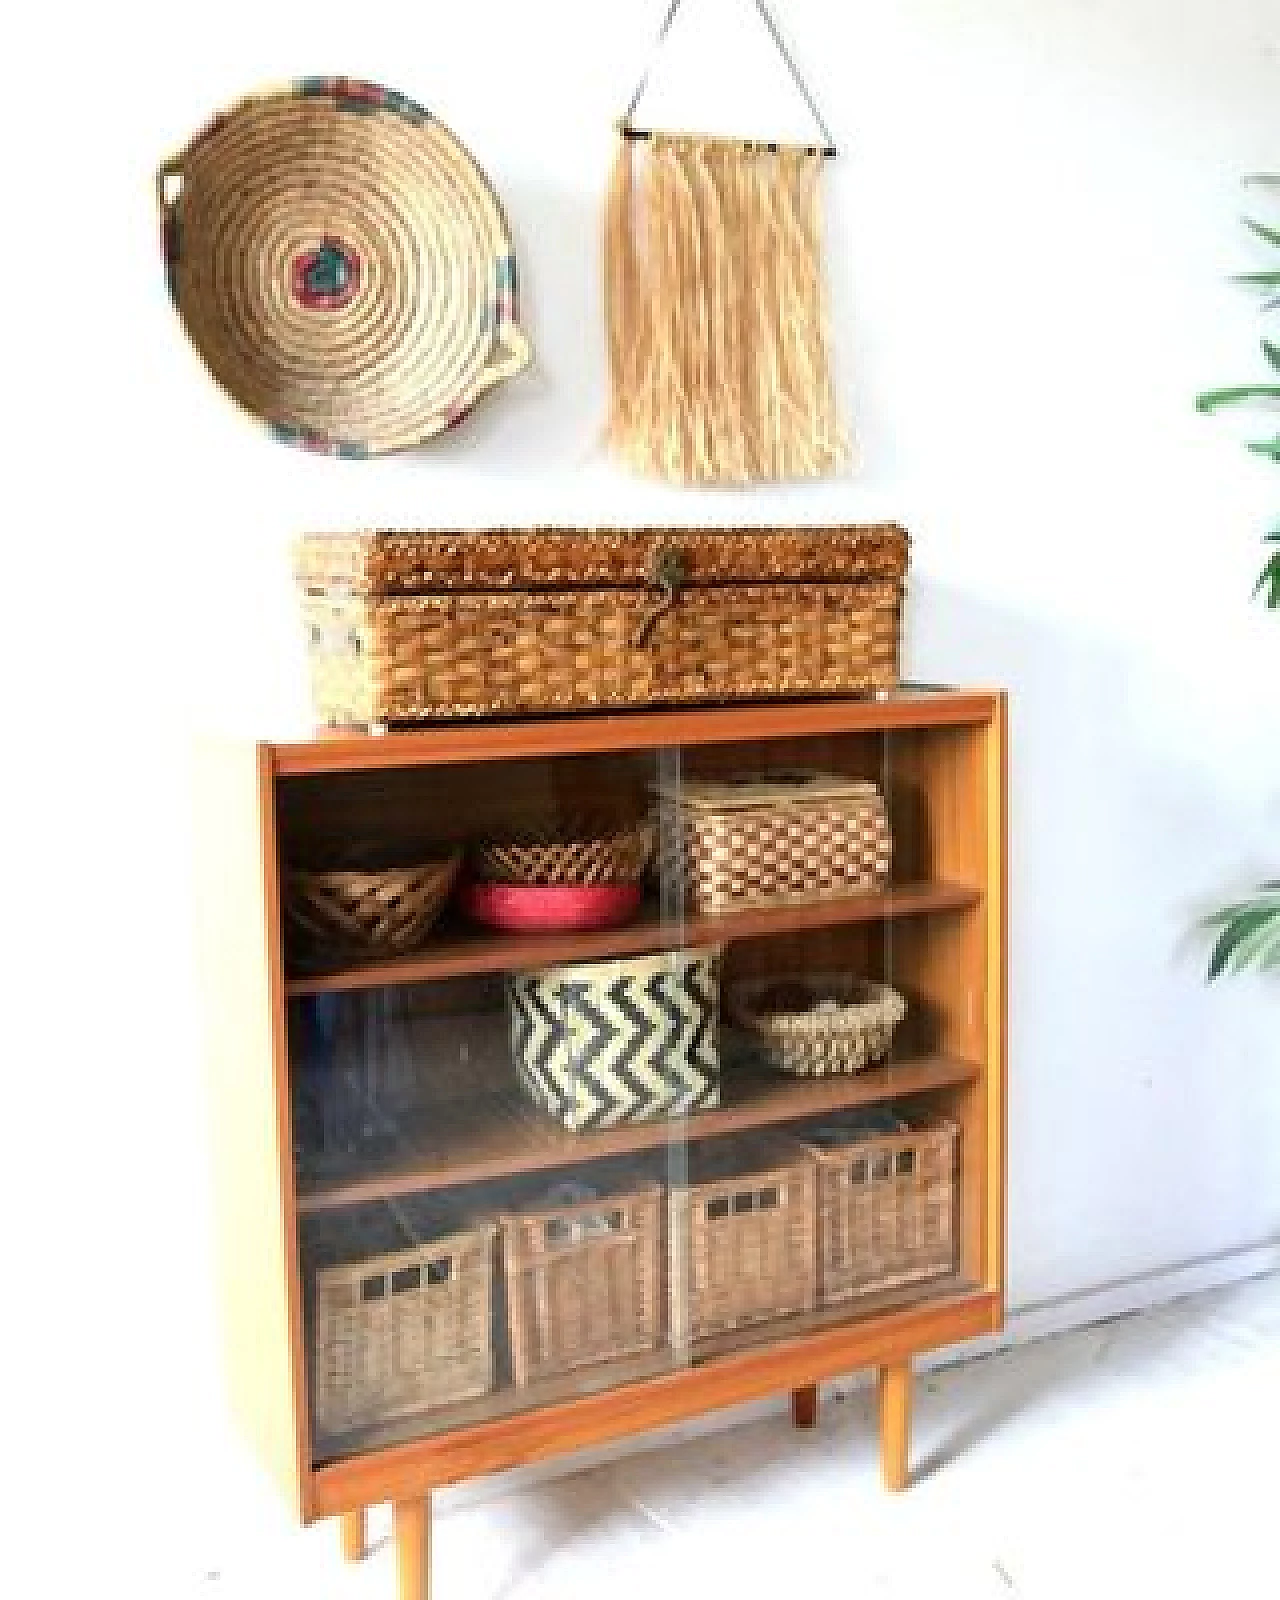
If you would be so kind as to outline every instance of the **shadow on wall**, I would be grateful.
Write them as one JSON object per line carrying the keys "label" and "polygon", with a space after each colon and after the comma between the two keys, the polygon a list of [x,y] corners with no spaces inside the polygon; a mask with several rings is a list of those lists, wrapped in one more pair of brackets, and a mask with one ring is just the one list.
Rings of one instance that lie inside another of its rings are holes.
{"label": "shadow on wall", "polygon": [[[1231,735],[1214,726],[1217,696],[1188,694],[1136,636],[1109,639],[1064,616],[1044,620],[999,609],[956,588],[917,576],[910,587],[904,659],[909,678],[1007,687],[1010,695],[1010,1288],[1014,1305],[1169,1265],[1280,1234],[1280,1041],[1275,1024],[1275,985],[1205,986],[1203,947],[1190,936],[1197,918],[1237,863],[1250,821],[1229,807],[1241,774],[1223,783],[1218,765]],[[1263,849],[1263,818],[1251,819]]]}

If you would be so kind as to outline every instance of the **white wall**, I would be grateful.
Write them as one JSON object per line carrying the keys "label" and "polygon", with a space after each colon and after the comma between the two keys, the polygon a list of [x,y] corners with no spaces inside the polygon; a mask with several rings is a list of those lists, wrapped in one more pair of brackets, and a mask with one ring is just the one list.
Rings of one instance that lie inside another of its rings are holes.
{"label": "white wall", "polygon": [[[18,1022],[10,1180],[42,1219],[27,1270],[46,1272],[48,1236],[79,1239],[81,1282],[119,1306],[94,1320],[95,1367],[110,1367],[116,1452],[161,1427],[172,1499],[219,1429],[188,884],[186,734],[230,722],[271,731],[301,718],[304,692],[286,549],[300,529],[485,523],[901,519],[916,537],[905,665],[915,677],[1008,685],[1013,698],[1010,1295],[1020,1305],[1280,1235],[1280,1044],[1274,983],[1205,987],[1188,927],[1221,890],[1280,860],[1280,775],[1275,688],[1280,628],[1247,602],[1278,479],[1239,450],[1231,425],[1195,417],[1193,393],[1255,369],[1255,307],[1223,280],[1251,257],[1237,219],[1240,173],[1280,165],[1280,0],[917,0],[843,5],[787,0],[777,8],[844,152],[829,168],[829,262],[840,368],[866,461],[857,477],[745,495],[676,492],[622,475],[595,448],[603,395],[595,225],[615,118],[639,70],[665,0],[618,6],[563,0],[457,8],[389,0],[298,6],[225,0],[212,12],[148,4],[28,20],[17,93],[3,108],[9,177],[6,332],[10,694],[23,766],[10,768],[10,931],[31,959],[9,1007]],[[515,233],[537,367],[423,457],[367,465],[313,459],[274,445],[223,401],[186,345],[164,295],[149,182],[155,164],[216,108],[258,82],[328,69],[385,81],[425,101],[467,141],[503,196]],[[807,126],[744,18],[711,34],[727,0],[691,0],[654,119],[791,135]],[[50,1317],[35,1341],[67,1372],[84,1370],[76,1318]]]}

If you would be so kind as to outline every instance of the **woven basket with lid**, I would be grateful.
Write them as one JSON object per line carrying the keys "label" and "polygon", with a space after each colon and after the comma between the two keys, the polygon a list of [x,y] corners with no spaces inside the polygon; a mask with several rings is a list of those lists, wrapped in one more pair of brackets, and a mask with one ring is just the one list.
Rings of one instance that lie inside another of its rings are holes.
{"label": "woven basket with lid", "polygon": [[897,686],[899,622],[908,551],[907,535],[894,525],[807,528],[532,530],[307,536],[296,555],[316,720],[324,725],[365,727],[482,715],[532,714],[605,707],[688,704],[865,693]]}
{"label": "woven basket with lid", "polygon": [[200,356],[227,393],[281,439],[321,453],[358,457],[412,447],[460,421],[481,394],[528,363],[529,344],[518,324],[515,259],[505,219],[486,178],[453,133],[408,97],[380,86],[343,78],[305,78],[280,90],[251,96],[219,116],[158,171],[158,190],[166,271],[174,304]]}
{"label": "woven basket with lid", "polygon": [[674,825],[661,830],[665,871],[683,875],[687,899],[696,910],[710,915],[754,905],[797,903],[878,891],[887,883],[892,856],[892,837],[883,797],[874,783],[829,773],[805,770],[713,780],[686,779],[658,796]]}

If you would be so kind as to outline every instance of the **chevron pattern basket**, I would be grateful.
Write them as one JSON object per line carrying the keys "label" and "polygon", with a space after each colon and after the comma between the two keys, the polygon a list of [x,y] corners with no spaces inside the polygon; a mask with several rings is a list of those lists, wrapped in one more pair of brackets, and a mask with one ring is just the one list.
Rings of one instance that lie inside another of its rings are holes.
{"label": "chevron pattern basket", "polygon": [[512,1054],[519,1079],[528,1097],[573,1132],[690,1113],[719,1105],[719,948],[710,948],[552,968],[511,977],[506,985]]}

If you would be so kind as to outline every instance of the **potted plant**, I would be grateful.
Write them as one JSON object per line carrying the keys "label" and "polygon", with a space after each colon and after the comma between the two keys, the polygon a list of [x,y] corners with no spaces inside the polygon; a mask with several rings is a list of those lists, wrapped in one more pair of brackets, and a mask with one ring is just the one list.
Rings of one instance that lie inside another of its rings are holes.
{"label": "potted plant", "polygon": [[[1228,904],[1206,920],[1217,933],[1209,961],[1208,974],[1211,979],[1227,972],[1280,967],[1280,878],[1262,883],[1254,894]],[[1224,407],[1242,405],[1270,406],[1280,401],[1280,382],[1273,379],[1207,391],[1197,397],[1197,410],[1210,414]],[[1255,588],[1269,609],[1280,609],[1280,525],[1264,535],[1264,544],[1272,545]],[[1262,308],[1264,317],[1280,308],[1280,264],[1237,275],[1234,280],[1264,293]],[[1269,250],[1280,252],[1280,228],[1247,217],[1244,224]],[[1249,442],[1248,450],[1280,464],[1280,432],[1271,437]],[[1270,372],[1280,377],[1280,345],[1264,337],[1260,344]],[[1260,174],[1245,181],[1253,186],[1280,187],[1280,174]]]}

